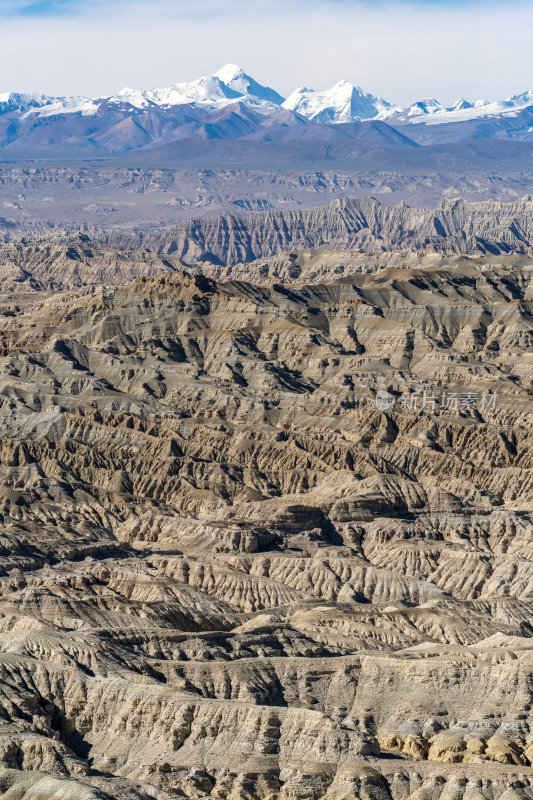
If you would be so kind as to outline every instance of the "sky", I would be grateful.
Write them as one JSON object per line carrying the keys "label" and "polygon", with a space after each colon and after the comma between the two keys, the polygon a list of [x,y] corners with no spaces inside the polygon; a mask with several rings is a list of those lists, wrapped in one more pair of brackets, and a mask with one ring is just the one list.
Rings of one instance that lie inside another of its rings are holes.
{"label": "sky", "polygon": [[153,0],[0,0],[0,90],[102,96],[115,93],[126,86],[139,89],[166,86],[212,73],[225,63],[237,63],[258,80],[287,95],[299,85],[324,90],[343,78],[391,101],[405,105],[425,97],[436,97],[447,105],[462,96],[468,99],[499,99],[533,87],[533,3],[529,0],[509,0],[503,2],[477,0]]}

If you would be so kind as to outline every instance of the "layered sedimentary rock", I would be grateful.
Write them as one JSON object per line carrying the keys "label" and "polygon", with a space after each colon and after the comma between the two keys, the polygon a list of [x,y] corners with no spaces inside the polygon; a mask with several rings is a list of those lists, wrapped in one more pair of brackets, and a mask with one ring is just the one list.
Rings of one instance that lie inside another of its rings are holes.
{"label": "layered sedimentary rock", "polygon": [[325,246],[299,250],[253,261],[222,265],[206,261],[186,263],[175,255],[158,254],[146,249],[133,250],[106,243],[83,234],[63,233],[32,240],[25,240],[0,244],[0,293],[20,293],[24,294],[54,290],[85,290],[103,285],[116,286],[140,277],[146,277],[167,272],[183,271],[212,278],[219,281],[241,280],[260,285],[325,282],[356,275],[372,273],[385,268],[406,269],[436,268],[446,266],[456,270],[476,268],[481,269],[489,265],[503,269],[525,267],[531,262],[529,255],[498,255],[475,253],[448,256],[437,252],[396,251],[386,252],[366,252],[350,250],[335,250]]}
{"label": "layered sedimentary rock", "polygon": [[180,260],[170,257],[160,257],[153,253],[142,250],[131,251],[108,246],[83,234],[52,234],[39,239],[17,241],[0,244],[0,292],[5,293],[21,292],[25,293],[52,290],[79,289],[85,287],[127,283],[141,276],[153,275],[180,267]]}
{"label": "layered sedimentary rock", "polygon": [[433,800],[515,800],[533,797],[532,642],[533,541],[532,336],[533,268],[526,257],[421,260],[414,269],[405,264],[360,272],[356,257],[342,276],[319,283],[319,254],[294,266],[316,278],[309,284],[274,277],[289,266],[284,259],[262,273],[263,283],[226,279],[174,270],[143,276],[126,286],[2,295],[0,379],[0,788],[7,798],[189,798]]}
{"label": "layered sedimentary rock", "polygon": [[481,164],[470,145],[465,145],[470,163],[462,163],[430,151],[423,164],[387,163],[381,158],[376,170],[367,161],[350,168],[345,161],[341,166],[330,158],[307,169],[295,169],[294,157],[280,169],[274,164],[266,170],[264,153],[257,168],[230,168],[228,158],[222,158],[223,166],[208,162],[205,152],[197,154],[197,162],[205,168],[177,167],[175,155],[169,166],[113,165],[105,162],[98,165],[72,165],[56,164],[32,165],[6,164],[0,167],[0,240],[47,234],[55,230],[80,230],[86,233],[114,230],[165,229],[186,219],[224,214],[241,216],[260,211],[305,208],[326,204],[337,198],[373,196],[384,202],[394,204],[404,201],[412,206],[434,208],[444,198],[462,196],[470,200],[515,200],[533,191],[531,168],[510,158],[505,143],[500,143],[504,151],[496,161],[492,157]]}
{"label": "layered sedimentary rock", "polygon": [[509,252],[531,254],[533,242],[533,201],[529,195],[515,202],[505,203],[493,201],[469,203],[462,199],[445,200],[435,209],[412,208],[405,205],[387,206],[373,198],[337,199],[327,206],[306,210],[268,211],[243,218],[230,215],[188,221],[162,232],[142,232],[135,238],[116,232],[108,236],[109,242],[123,246],[138,245],[162,253],[175,255],[186,262],[206,261],[226,265],[270,257],[292,249],[326,246],[338,250],[359,250],[373,252],[404,250],[450,253],[476,253],[504,254]]}

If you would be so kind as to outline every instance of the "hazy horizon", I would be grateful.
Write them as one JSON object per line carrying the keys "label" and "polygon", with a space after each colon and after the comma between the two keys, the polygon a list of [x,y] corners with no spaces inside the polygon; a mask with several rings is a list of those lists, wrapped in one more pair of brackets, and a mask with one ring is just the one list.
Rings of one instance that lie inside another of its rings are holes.
{"label": "hazy horizon", "polygon": [[140,89],[164,86],[213,73],[226,62],[241,64],[250,75],[286,95],[302,84],[318,90],[328,88],[343,78],[402,106],[431,95],[448,104],[463,96],[469,99],[500,99],[532,87],[533,76],[522,67],[528,63],[533,7],[517,0],[502,8],[498,3],[462,2],[352,2],[348,0],[323,0],[278,2],[200,0],[192,11],[185,3],[168,0],[138,0],[132,3],[115,0],[104,5],[100,0],[42,0],[35,2],[0,0],[0,19],[5,40],[0,55],[0,92],[12,91],[101,96],[119,92],[125,85]]}

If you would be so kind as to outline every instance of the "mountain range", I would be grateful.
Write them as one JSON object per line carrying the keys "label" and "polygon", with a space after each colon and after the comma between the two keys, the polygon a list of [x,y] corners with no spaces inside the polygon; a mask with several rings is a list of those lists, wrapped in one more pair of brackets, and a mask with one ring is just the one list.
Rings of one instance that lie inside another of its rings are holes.
{"label": "mountain range", "polygon": [[[459,100],[448,108],[434,99],[420,100],[405,108],[373,95],[343,79],[326,92],[299,87],[286,99],[272,88],[262,85],[236,65],[228,64],[212,75],[160,89],[140,90],[125,88],[116,95],[104,97],[59,97],[11,92],[0,94],[0,158],[5,161],[29,158],[100,158],[156,149],[174,142],[212,141],[239,141],[250,144],[308,141],[335,145],[357,141],[369,145],[396,150],[432,145],[453,144],[482,140],[533,141],[533,89],[497,102]],[[173,154],[178,158],[185,152],[183,146]]]}

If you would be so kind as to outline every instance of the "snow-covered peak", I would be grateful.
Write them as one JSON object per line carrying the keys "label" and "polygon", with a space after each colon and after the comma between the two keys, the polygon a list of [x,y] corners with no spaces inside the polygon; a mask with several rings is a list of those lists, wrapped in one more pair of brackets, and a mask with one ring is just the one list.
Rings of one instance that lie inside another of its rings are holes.
{"label": "snow-covered peak", "polygon": [[461,98],[454,103],[451,108],[453,110],[461,110],[473,108],[474,104],[472,102],[468,101],[464,98]]}
{"label": "snow-covered peak", "polygon": [[79,97],[55,98],[47,98],[51,101],[39,107],[28,109],[24,116],[28,116],[34,114],[40,117],[48,117],[58,115],[79,113],[85,116],[96,115],[100,104],[98,100],[94,100],[88,97],[81,96]]}
{"label": "snow-covered peak", "polygon": [[297,112],[315,122],[328,123],[347,123],[365,119],[383,119],[391,115],[396,109],[392,104],[371,94],[366,93],[359,87],[346,80],[341,80],[330,89],[325,91],[317,91],[303,87],[296,89],[283,104],[284,108]]}
{"label": "snow-covered peak", "polygon": [[216,103],[220,101],[234,100],[239,97],[240,93],[230,88],[216,76],[204,76],[196,80],[189,82],[177,83],[167,88],[159,88],[141,91],[133,90],[128,88],[121,91],[117,97],[108,98],[112,102],[126,102],[139,108],[151,105],[158,106],[171,106],[192,103]]}
{"label": "snow-covered peak", "polygon": [[533,106],[533,89],[510,97],[506,100],[496,101],[479,100],[475,102],[469,102],[462,99],[447,108],[434,99],[420,101],[394,115],[396,119],[416,124],[433,125],[468,121],[499,116],[505,117],[515,115],[524,109]]}
{"label": "snow-covered peak", "polygon": [[533,105],[533,90],[528,90],[521,93],[512,96],[507,99],[507,102],[511,104],[515,107],[525,107]]}
{"label": "snow-covered peak", "polygon": [[207,110],[221,108],[233,103],[243,103],[266,115],[271,114],[281,106],[288,111],[294,111],[314,122],[323,123],[348,123],[360,120],[389,120],[393,123],[430,125],[466,121],[498,116],[516,116],[525,108],[533,107],[533,90],[528,90],[497,102],[482,100],[472,102],[462,98],[447,108],[434,98],[423,99],[403,109],[365,91],[347,80],[341,80],[328,90],[316,91],[304,86],[297,88],[286,100],[274,90],[259,83],[236,64],[226,64],[214,73],[188,82],[179,82],[167,88],[140,90],[128,87],[121,90],[117,95],[94,99],[87,97],[52,97],[44,95],[9,92],[0,93],[0,114],[51,116],[65,114],[94,115],[106,105],[127,106],[126,112],[153,107],[164,108],[188,104],[203,107]]}
{"label": "snow-covered peak", "polygon": [[439,113],[447,109],[442,104],[434,98],[426,98],[412,104],[408,107],[400,112],[402,117],[415,117]]}
{"label": "snow-covered peak", "polygon": [[0,94],[0,114],[4,114],[13,111],[24,111],[30,108],[38,108],[56,100],[56,98],[51,98],[41,94],[33,93],[27,93],[5,92]]}
{"label": "snow-covered peak", "polygon": [[106,98],[110,103],[127,103],[136,108],[141,109],[154,104],[147,99],[147,92],[128,87],[124,87],[118,94],[118,95]]}
{"label": "snow-covered peak", "polygon": [[18,111],[23,118],[32,115],[46,117],[68,113],[74,113],[78,112],[84,115],[91,115],[96,113],[100,102],[87,97],[56,97],[33,93],[23,93],[7,92],[0,94],[0,115]]}
{"label": "snow-covered peak", "polygon": [[236,65],[227,65],[213,75],[201,77],[193,81],[177,83],[169,87],[142,90],[126,87],[116,95],[96,99],[86,98],[47,98],[43,96],[25,96],[6,93],[0,96],[0,114],[18,110],[43,116],[65,113],[95,114],[102,104],[121,105],[126,104],[134,108],[141,109],[151,107],[167,107],[190,104],[214,108],[221,107],[237,101],[243,101],[264,113],[271,113],[284,99],[274,91],[259,84]]}
{"label": "snow-covered peak", "polygon": [[255,98],[276,105],[281,105],[285,99],[281,95],[271,88],[260,84],[247,74],[242,67],[234,64],[227,64],[221,68],[215,73],[215,77],[219,78],[225,85],[243,96]]}
{"label": "snow-covered peak", "polygon": [[234,64],[226,64],[214,73],[214,76],[219,78],[220,80],[228,85],[233,81],[248,77],[241,66]]}
{"label": "snow-covered peak", "polygon": [[239,99],[244,99],[253,104],[264,103],[280,105],[283,99],[277,92],[256,82],[253,78],[246,74],[242,68],[233,64],[227,64],[211,76],[205,76],[190,82],[176,83],[172,87],[139,91],[129,88],[124,88],[117,96],[107,99],[111,102],[128,103],[138,108],[149,106],[168,106],[185,104],[224,105]]}

